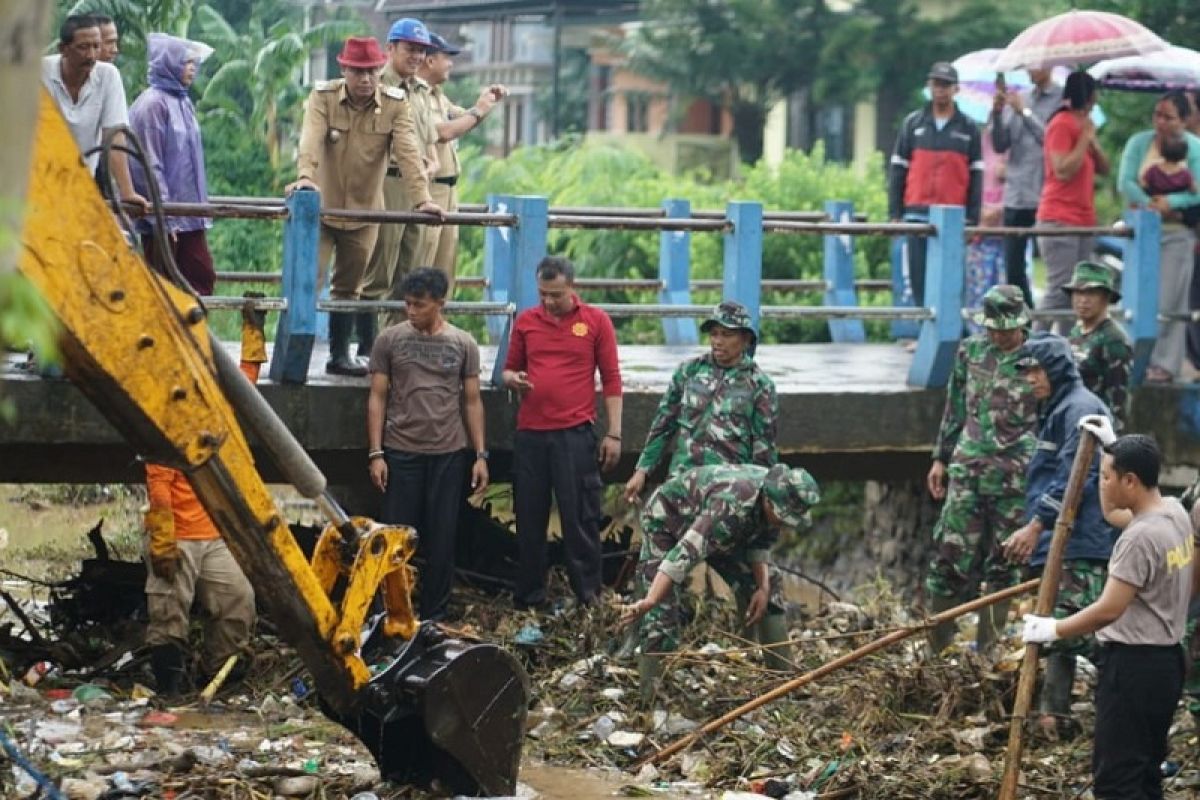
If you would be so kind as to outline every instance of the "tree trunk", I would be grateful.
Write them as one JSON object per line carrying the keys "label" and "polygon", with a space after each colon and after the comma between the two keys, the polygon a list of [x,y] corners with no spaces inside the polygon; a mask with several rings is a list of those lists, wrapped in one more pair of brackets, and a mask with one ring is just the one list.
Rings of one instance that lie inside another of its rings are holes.
{"label": "tree trunk", "polygon": [[40,79],[41,53],[47,34],[53,4],[37,0],[0,0],[0,106],[4,111],[6,135],[4,147],[0,147],[0,274],[14,270],[24,212],[24,205],[30,170],[30,161],[35,132],[41,83]]}
{"label": "tree trunk", "polygon": [[735,100],[730,107],[733,120],[733,135],[738,146],[740,159],[743,163],[752,164],[761,159],[763,148],[763,131],[768,111],[760,104],[751,102]]}

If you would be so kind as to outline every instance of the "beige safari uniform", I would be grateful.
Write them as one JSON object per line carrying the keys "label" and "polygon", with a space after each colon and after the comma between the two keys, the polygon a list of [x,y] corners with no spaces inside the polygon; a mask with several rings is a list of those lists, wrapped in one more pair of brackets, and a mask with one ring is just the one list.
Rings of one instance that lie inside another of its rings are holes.
{"label": "beige safari uniform", "polygon": [[[424,265],[434,266],[446,273],[449,283],[448,299],[453,299],[458,243],[458,226],[427,226],[425,248],[419,260]],[[442,141],[438,139],[435,144],[439,167],[430,184],[430,192],[436,202],[447,212],[458,209],[456,186],[460,172],[460,164],[457,152],[457,141]],[[433,126],[436,135],[436,125],[467,114],[466,109],[453,104],[438,85],[430,89],[429,97]]]}
{"label": "beige safari uniform", "polygon": [[[389,154],[411,177],[405,182],[413,207],[431,200],[421,169],[421,160],[410,106],[402,90],[380,86],[373,99],[362,108],[352,107],[342,79],[318,82],[307,99],[297,161],[299,177],[314,181],[321,190],[323,208],[357,210],[381,210],[384,206],[383,185]],[[336,299],[357,299],[368,262],[380,225],[348,220],[321,220],[318,259],[321,283],[331,255],[335,256],[330,295]]]}
{"label": "beige safari uniform", "polygon": [[[427,226],[399,224],[383,224],[367,268],[367,274],[362,294],[365,299],[376,300],[384,298],[403,301],[403,297],[398,296],[398,288],[404,277],[411,269],[422,264],[415,263],[423,250],[423,241]],[[428,107],[428,84],[416,77],[403,81],[389,64],[383,69],[382,80],[384,84],[403,90],[409,99],[420,154],[424,156],[438,136],[432,127]],[[394,163],[389,166],[383,187],[385,207],[389,210],[411,210],[415,190],[404,165]],[[423,186],[422,191],[429,195],[428,175],[423,160],[419,178]],[[402,311],[388,314],[389,321],[401,321],[406,317]]]}

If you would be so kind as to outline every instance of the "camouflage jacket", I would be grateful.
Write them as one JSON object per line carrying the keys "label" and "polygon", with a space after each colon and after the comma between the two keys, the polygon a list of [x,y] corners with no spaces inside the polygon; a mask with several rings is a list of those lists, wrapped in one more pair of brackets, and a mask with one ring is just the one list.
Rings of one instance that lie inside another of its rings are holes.
{"label": "camouflage jacket", "polygon": [[1023,493],[1025,470],[1036,446],[1037,404],[1031,388],[1016,367],[1022,352],[1002,353],[983,333],[961,341],[947,388],[946,404],[933,454],[934,458],[948,465],[948,476],[953,479],[973,478],[979,482],[978,491],[984,494],[1003,495]]}
{"label": "camouflage jacket", "polygon": [[1132,356],[1130,340],[1122,327],[1111,318],[1107,318],[1090,332],[1084,333],[1081,325],[1077,322],[1071,330],[1068,338],[1084,385],[1104,402],[1112,413],[1115,431],[1120,432],[1125,427],[1128,405],[1128,394]]}
{"label": "camouflage jacket", "polygon": [[778,404],[774,383],[749,356],[730,368],[717,365],[709,353],[679,365],[660,402],[636,468],[652,471],[661,461],[673,435],[677,438],[669,469],[671,476],[694,466],[724,464],[756,464],[769,467],[777,462],[776,435]]}
{"label": "camouflage jacket", "polygon": [[696,565],[712,556],[737,556],[751,563],[762,563],[768,561],[768,552],[778,539],[779,530],[768,524],[758,499],[768,468],[756,465],[714,465],[689,469],[669,479],[652,494],[641,514],[643,535],[654,537],[666,536],[675,541],[658,568],[679,584]]}

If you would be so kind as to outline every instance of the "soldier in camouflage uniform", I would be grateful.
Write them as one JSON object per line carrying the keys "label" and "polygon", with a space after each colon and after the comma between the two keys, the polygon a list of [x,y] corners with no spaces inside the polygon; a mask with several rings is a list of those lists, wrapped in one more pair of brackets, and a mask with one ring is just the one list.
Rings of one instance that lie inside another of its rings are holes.
{"label": "soldier in camouflage uniform", "polygon": [[[1010,536],[1005,545],[1006,554],[1016,563],[1028,563],[1032,574],[1040,575],[1046,563],[1053,532],[1064,498],[1081,436],[1080,421],[1094,416],[1109,421],[1109,412],[1103,401],[1082,384],[1070,344],[1060,336],[1039,333],[1026,342],[1019,366],[1041,404],[1037,447],[1027,469],[1026,502],[1029,519]],[[1053,617],[1064,618],[1098,601],[1107,577],[1107,564],[1118,534],[1105,519],[1100,503],[1099,482],[1100,453],[1097,449],[1087,474],[1064,555],[1061,576]],[[1042,651],[1048,658],[1039,703],[1042,728],[1051,734],[1057,729],[1058,721],[1069,717],[1076,656],[1091,651],[1091,636],[1057,640]]]}
{"label": "soldier in camouflage uniform", "polygon": [[1120,301],[1121,295],[1117,290],[1114,270],[1097,263],[1082,260],[1075,268],[1072,280],[1062,288],[1070,297],[1077,319],[1068,336],[1081,377],[1086,388],[1099,397],[1113,414],[1115,431],[1119,434],[1125,427],[1128,405],[1128,392],[1132,359],[1132,350],[1129,337],[1120,325],[1108,316],[1109,304]]}
{"label": "soldier in camouflage uniform", "polygon": [[644,488],[647,475],[661,463],[672,438],[676,438],[668,472],[671,476],[691,467],[720,464],[757,464],[768,467],[777,463],[776,432],[778,405],[775,385],[752,358],[757,339],[747,308],[735,301],[723,301],[700,328],[710,336],[711,352],[682,363],[675,371],[670,384],[659,405],[633,476],[625,486],[626,499],[633,501]]}
{"label": "soldier in camouflage uniform", "polygon": [[[1000,539],[1025,523],[1024,474],[1035,445],[1036,403],[1030,388],[1016,367],[1030,320],[1020,288],[1001,284],[989,290],[974,321],[986,329],[985,334],[969,337],[960,344],[947,390],[947,399],[926,483],[933,498],[946,500],[933,534],[936,551],[924,581],[933,612],[950,609],[978,589],[972,582],[981,568],[990,592],[1015,584],[1018,571],[1005,559]],[[988,649],[1007,618],[1008,603],[1000,603],[981,613],[976,640],[981,651]],[[951,643],[957,626],[946,622],[931,633],[932,651],[939,653]]]}
{"label": "soldier in camouflage uniform", "polygon": [[643,532],[638,571],[639,600],[624,610],[622,624],[639,623],[640,656],[639,665],[644,700],[650,698],[659,667],[659,654],[677,648],[682,620],[680,585],[702,560],[719,572],[737,595],[747,626],[752,626],[768,613],[782,614],[784,606],[780,582],[769,578],[769,550],[777,542],[780,525],[798,529],[808,526],[808,510],[820,500],[817,484],[806,471],[778,464],[770,468],[756,465],[716,465],[689,469],[668,480],[651,495],[640,517]]}

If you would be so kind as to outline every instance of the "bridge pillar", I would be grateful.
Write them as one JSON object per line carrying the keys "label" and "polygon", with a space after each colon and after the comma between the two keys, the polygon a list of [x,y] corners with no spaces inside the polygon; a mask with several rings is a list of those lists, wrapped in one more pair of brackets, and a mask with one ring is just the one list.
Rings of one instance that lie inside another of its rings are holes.
{"label": "bridge pillar", "polygon": [[296,190],[285,200],[289,213],[284,225],[282,264],[282,294],[288,305],[279,317],[269,372],[270,379],[277,383],[306,383],[317,327],[317,294],[320,193],[312,190]]}
{"label": "bridge pillar", "polygon": [[[501,198],[511,203],[511,210],[518,218],[516,227],[508,230],[511,238],[509,267],[508,271],[509,301],[515,303],[517,314],[538,304],[536,265],[547,255],[548,211],[548,201],[546,197],[536,196],[514,196]],[[507,319],[505,330],[498,344],[496,362],[493,368],[492,381],[495,386],[503,385],[501,375],[508,348],[513,317]]]}
{"label": "bridge pillar", "polygon": [[922,305],[932,309],[934,317],[921,323],[916,350],[907,381],[909,385],[927,388],[943,387],[948,380],[963,329],[962,304],[965,265],[964,208],[960,206],[933,206],[930,210],[930,223],[936,227],[936,235],[930,238],[927,249],[925,296]]}
{"label": "bridge pillar", "polygon": [[735,200],[727,205],[727,219],[733,226],[733,230],[724,234],[724,252],[723,299],[734,300],[743,304],[749,310],[752,325],[761,332],[760,318],[761,314],[763,215],[762,203]]}
{"label": "bridge pillar", "polygon": [[1124,216],[1126,223],[1134,230],[1134,237],[1125,247],[1123,275],[1121,281],[1122,303],[1127,315],[1125,324],[1133,345],[1134,360],[1131,375],[1131,386],[1141,385],[1158,335],[1160,249],[1161,219],[1158,213],[1148,210],[1127,210]]}
{"label": "bridge pillar", "polygon": [[[690,231],[666,231],[660,232],[659,265],[659,276],[663,283],[659,302],[668,305],[691,305],[690,278]],[[668,345],[694,345],[698,343],[697,323],[692,319],[665,316],[662,322],[665,340]],[[663,201],[662,206],[668,218],[685,219],[691,217],[691,206],[689,200],[671,199]]]}
{"label": "bridge pillar", "polygon": [[[850,234],[828,234],[823,237],[824,243],[824,278],[826,282],[824,301],[827,306],[859,306],[855,288],[854,243]],[[863,343],[866,338],[863,320],[829,320],[828,325],[832,342]],[[832,222],[853,222],[854,208],[852,201],[830,200],[825,202],[825,211]]]}

